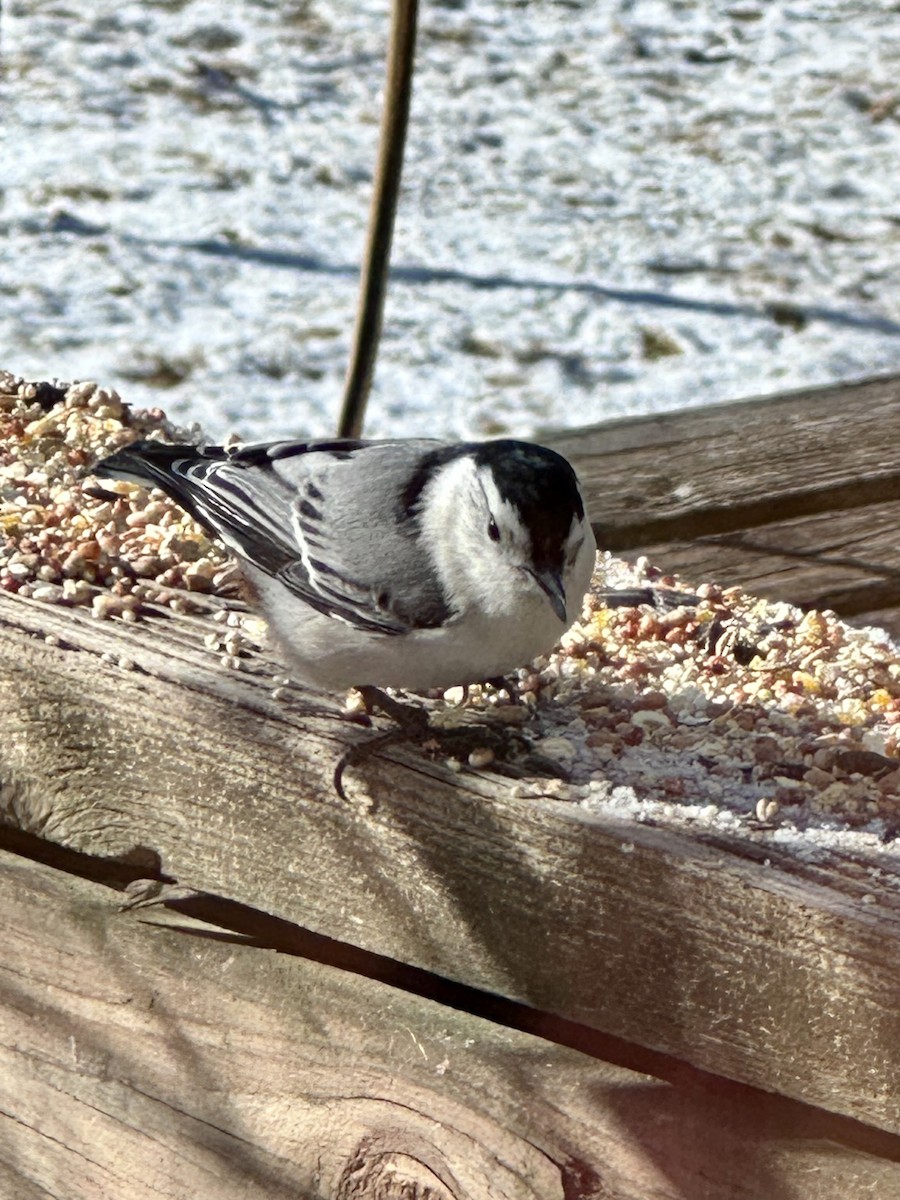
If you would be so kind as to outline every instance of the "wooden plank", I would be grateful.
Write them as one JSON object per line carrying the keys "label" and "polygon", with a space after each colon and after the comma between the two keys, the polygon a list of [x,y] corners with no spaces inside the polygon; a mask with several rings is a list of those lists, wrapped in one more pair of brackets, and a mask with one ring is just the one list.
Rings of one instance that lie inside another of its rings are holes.
{"label": "wooden plank", "polygon": [[772,524],[789,518],[900,500],[900,471],[893,448],[900,442],[900,376],[895,375],[620,421],[548,435],[541,438],[571,459],[586,485],[589,509],[603,547],[615,551]]}
{"label": "wooden plank", "polygon": [[[340,801],[330,784],[334,755],[354,732],[307,695],[289,707],[270,699],[265,664],[227,672],[203,646],[204,621],[169,619],[158,627],[131,627],[6,596],[0,598],[0,808],[8,820],[54,841],[103,857],[144,857],[183,884],[259,907],[312,930],[675,1056],[703,1069],[854,1117],[893,1132],[900,1132],[899,1053],[894,982],[900,973],[900,897],[864,864],[811,865],[743,840],[710,843],[584,812],[558,791],[556,800],[522,797],[509,781],[477,773],[458,776],[411,749],[372,759],[353,773],[349,801]],[[135,663],[133,670],[112,668],[100,655]]]}
{"label": "wooden plank", "polygon": [[900,636],[900,503],[895,502],[786,520],[774,525],[689,542],[676,541],[637,548],[654,563],[693,582],[714,580],[726,586],[738,585],[755,594],[774,599],[787,599],[806,608],[832,609],[854,624],[880,624]]}
{"label": "wooden plank", "polygon": [[0,1181],[11,1200],[295,1200],[341,1200],[426,1195],[435,1200],[684,1200],[819,1200],[826,1195],[855,1200],[900,1190],[900,1139],[720,1080],[690,1076],[672,1085],[318,963],[254,947],[171,912],[154,910],[155,928],[118,909],[118,894],[110,889],[0,851],[0,909],[5,917],[0,946]]}
{"label": "wooden plank", "polygon": [[686,579],[737,584],[752,593],[815,608],[830,608],[855,624],[879,624],[900,637],[900,542],[895,535],[900,515],[900,478],[890,449],[900,436],[900,376],[895,375],[632,419],[547,435],[544,440],[571,458],[583,478],[599,544],[610,550],[647,555],[655,564]]}
{"label": "wooden plank", "polygon": [[[15,1200],[64,1200],[60,1193],[55,1194],[30,1179],[26,1179],[21,1171],[15,1166],[9,1166],[0,1161],[0,1195]],[[4,1113],[0,1112],[0,1156],[4,1156],[12,1151],[12,1139],[7,1140],[4,1131]],[[14,1158],[19,1158],[18,1154],[13,1152]]]}
{"label": "wooden plank", "polygon": [[[55,1194],[94,1200],[138,1198],[361,1197],[400,1194],[400,1179],[412,1193],[447,1200],[455,1196],[562,1197],[568,1172],[566,1138],[578,1131],[599,1155],[609,1138],[553,1111],[547,1099],[528,1085],[529,1057],[550,1053],[563,1077],[583,1071],[580,1055],[536,1046],[532,1040],[332,969],[243,947],[141,927],[133,916],[117,913],[115,892],[3,855],[0,885],[8,933],[2,946],[5,1001],[2,1011],[5,1109],[11,1121],[5,1153],[22,1175]],[[524,1092],[532,1096],[533,1108],[510,1130],[494,1113],[504,1114],[512,1126]],[[546,1144],[535,1144],[536,1126],[546,1130]],[[601,1089],[605,1071],[589,1066]],[[626,1158],[611,1142],[612,1158]]]}

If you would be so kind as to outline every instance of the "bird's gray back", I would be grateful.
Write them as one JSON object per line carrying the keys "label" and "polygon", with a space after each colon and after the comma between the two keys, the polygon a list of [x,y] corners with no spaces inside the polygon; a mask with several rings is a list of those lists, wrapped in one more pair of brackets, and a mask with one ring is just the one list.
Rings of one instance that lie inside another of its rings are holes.
{"label": "bird's gray back", "polygon": [[441,623],[451,616],[426,546],[418,536],[417,506],[407,498],[410,486],[444,444],[424,440],[370,443],[354,448],[318,449],[274,459],[271,469],[293,494],[292,516],[299,543],[314,571],[322,570],[370,593],[371,603],[410,627],[430,627]]}

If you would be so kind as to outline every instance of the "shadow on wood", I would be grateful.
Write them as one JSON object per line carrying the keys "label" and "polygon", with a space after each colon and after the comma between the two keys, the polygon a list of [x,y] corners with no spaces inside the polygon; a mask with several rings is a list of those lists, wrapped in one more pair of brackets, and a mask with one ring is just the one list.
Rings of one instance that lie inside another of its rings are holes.
{"label": "shadow on wood", "polygon": [[[900,1032],[895,983],[900,971],[900,900],[887,875],[873,884],[872,864],[836,855],[808,863],[748,838],[678,834],[585,811],[570,794],[478,773],[457,773],[407,747],[352,768],[345,801],[330,786],[334,759],[354,731],[325,699],[292,690],[286,704],[271,697],[272,664],[259,657],[230,672],[203,645],[210,624],[200,617],[152,618],[139,626],[95,621],[85,613],[0,594],[0,896],[6,932],[0,942],[0,1183],[11,1196],[127,1200],[398,1196],[658,1200],[812,1200],[900,1195]],[[893,483],[885,446],[896,421],[897,380],[613,426],[597,433],[597,448],[571,434],[556,440],[586,474],[601,531],[636,549],[684,519],[691,531],[718,529],[718,543],[659,545],[659,565],[673,569],[681,552],[704,575],[705,552],[730,553],[734,572],[752,538],[826,567],[786,577],[783,553],[766,559],[770,583],[849,597],[864,578],[890,602],[893,504],[870,499]],[[142,877],[173,884],[156,906],[119,912],[120,889]],[[857,505],[838,533],[830,501]],[[859,431],[847,442],[849,402],[859,403]],[[751,533],[742,527],[750,514],[770,522]]]}
{"label": "shadow on wood", "polygon": [[[21,899],[19,942],[10,941],[3,1022],[41,1007],[38,1027],[49,1035],[57,1002],[56,1051],[31,1051],[23,1029],[8,1031],[10,1096],[35,1097],[16,1112],[16,1147],[36,1127],[90,1162],[83,1105],[110,1113],[101,1138],[114,1176],[133,1160],[146,1196],[228,1195],[227,1186],[304,1187],[314,1196],[342,1195],[321,1163],[388,1162],[397,1179],[421,1165],[436,1197],[496,1195],[579,1196],[803,1196],[796,1179],[827,1179],[851,1198],[897,1171],[897,1019],[892,986],[900,946],[897,901],[888,893],[864,905],[870,878],[839,862],[830,870],[777,859],[764,866],[751,843],[704,845],[683,836],[600,819],[561,799],[520,798],[509,781],[477,774],[459,776],[409,750],[372,761],[354,775],[347,803],[330,789],[331,766],[348,726],[300,693],[295,707],[272,701],[265,661],[231,673],[203,648],[204,621],[187,617],[130,627],[12,597],[0,597],[0,673],[4,819],[82,853],[132,862],[132,873],[159,871],[185,887],[242,904],[388,963],[383,977],[406,988],[410,967],[500,999],[487,1016],[525,1025],[501,1071],[489,1072],[491,1023],[381,982],[281,953],[266,968],[245,933],[179,916],[188,930],[158,962],[158,938],[106,903],[65,900],[75,881],[51,871],[55,900]],[[343,1025],[323,983],[292,982],[286,971],[332,973],[361,998]],[[451,1043],[482,1063],[482,1075],[465,1059],[466,1089],[455,1093],[441,1064]],[[417,1074],[397,1080],[396,1048],[406,1037],[434,1091]],[[315,1156],[285,1113],[307,1113],[299,1125],[330,1141]],[[803,1101],[802,1105],[700,1076],[697,1068]],[[166,1166],[148,1176],[146,1137],[166,1146]],[[282,1094],[277,1063],[314,1058],[286,1070],[298,1091]],[[223,980],[237,959],[245,963],[233,1002]],[[420,1113],[397,1141],[398,1103]],[[371,1053],[370,1036],[378,1041],[378,1071],[356,1074]],[[770,1138],[786,1122],[796,1133],[792,1148]],[[29,931],[48,956],[34,981],[38,950],[25,946]],[[92,1174],[73,1196],[103,1195]],[[475,1031],[441,1041],[460,1021],[475,1021]],[[124,1014],[126,1024],[107,1044],[101,1035]],[[233,1062],[227,1047],[244,1039],[250,1047]],[[190,1160],[194,1191],[177,1189]],[[634,1075],[645,1071],[672,1076],[673,1084]],[[57,1090],[75,1107],[48,1104]],[[518,1164],[505,1184],[498,1164]],[[123,671],[100,656],[135,663]],[[21,871],[11,893],[25,897]],[[582,1053],[558,1044],[570,1035]],[[261,1011],[240,1008],[247,995]]]}

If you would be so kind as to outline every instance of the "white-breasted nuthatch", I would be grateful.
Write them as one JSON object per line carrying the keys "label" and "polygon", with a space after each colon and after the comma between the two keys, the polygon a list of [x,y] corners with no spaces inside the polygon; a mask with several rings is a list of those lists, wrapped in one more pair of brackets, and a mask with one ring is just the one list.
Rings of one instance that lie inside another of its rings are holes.
{"label": "white-breasted nuthatch", "polygon": [[140,441],[98,463],[94,473],[161,488],[234,553],[295,679],[321,690],[336,691],[364,685],[421,691],[480,681],[505,674],[550,649],[579,615],[594,565],[596,546],[574,470],[564,458],[546,447],[513,440],[461,443],[415,440],[276,442],[230,450]]}

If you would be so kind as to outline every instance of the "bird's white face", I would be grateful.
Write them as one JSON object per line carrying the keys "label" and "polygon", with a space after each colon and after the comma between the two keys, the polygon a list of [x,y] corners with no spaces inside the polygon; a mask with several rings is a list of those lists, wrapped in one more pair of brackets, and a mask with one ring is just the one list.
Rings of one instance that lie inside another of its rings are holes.
{"label": "bird's white face", "polygon": [[569,624],[580,608],[584,588],[578,596],[570,594],[576,565],[587,539],[594,541],[589,525],[575,515],[561,538],[554,544],[552,554],[536,555],[533,531],[527,527],[517,506],[501,495],[489,468],[481,468],[476,472],[484,501],[481,514],[483,531],[478,576],[495,592],[499,578],[505,578],[509,587],[520,593],[523,589],[550,606],[562,623]]}
{"label": "bird's white face", "polygon": [[476,607],[487,615],[527,617],[527,611],[555,614],[561,632],[578,617],[593,567],[596,546],[589,522],[574,515],[566,528],[564,521],[550,521],[542,534],[527,525],[518,506],[500,493],[490,466],[477,466],[466,456],[449,464],[436,480],[429,500],[427,537],[443,584],[453,598],[454,606],[464,610]]}

